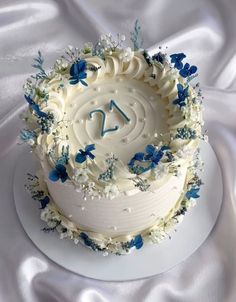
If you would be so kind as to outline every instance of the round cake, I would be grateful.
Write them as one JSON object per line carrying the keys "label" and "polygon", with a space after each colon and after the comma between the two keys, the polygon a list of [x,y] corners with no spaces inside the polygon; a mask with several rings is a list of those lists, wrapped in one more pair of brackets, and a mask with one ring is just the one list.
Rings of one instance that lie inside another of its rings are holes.
{"label": "round cake", "polygon": [[182,61],[187,57],[182,53],[172,54],[169,59],[167,54],[161,52],[151,55],[137,44],[138,39],[133,37],[134,49],[121,46],[126,37],[118,34],[116,42],[111,35],[103,35],[95,46],[88,43],[81,49],[69,46],[66,50],[66,55],[57,60],[52,70],[47,73],[43,67],[43,59],[40,51],[34,65],[39,71],[33,78],[27,80],[25,86],[25,98],[29,106],[22,117],[28,128],[21,130],[21,139],[29,144],[39,160],[41,168],[37,175],[28,175],[30,183],[26,186],[40,203],[41,217],[47,224],[45,231],[57,230],[62,238],[71,238],[76,244],[80,242],[96,251],[102,251],[104,255],[109,253],[122,254],[128,253],[133,249],[140,249],[145,242],[157,243],[168,235],[168,230],[175,224],[181,221],[188,208],[195,204],[201,183],[196,171],[201,163],[199,156],[199,142],[204,136],[202,132],[202,100],[198,85],[191,85],[190,81],[195,77],[198,68]]}

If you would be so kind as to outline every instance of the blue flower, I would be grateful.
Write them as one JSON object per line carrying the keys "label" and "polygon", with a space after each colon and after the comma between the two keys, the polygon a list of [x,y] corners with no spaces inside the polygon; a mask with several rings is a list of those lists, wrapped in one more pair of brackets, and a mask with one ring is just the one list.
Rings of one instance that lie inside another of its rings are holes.
{"label": "blue flower", "polygon": [[179,54],[174,54],[170,55],[171,59],[171,63],[174,63],[174,67],[178,69],[179,70],[180,70],[184,67],[183,66],[182,60],[187,56],[183,53],[177,53]]}
{"label": "blue flower", "polygon": [[38,105],[34,102],[30,96],[24,95],[24,96],[30,107],[36,114],[39,118],[47,118],[48,116],[45,112],[41,111],[39,105]]}
{"label": "blue flower", "polygon": [[137,235],[136,237],[135,235],[135,238],[131,240],[129,246],[130,248],[135,247],[136,249],[140,249],[143,245],[143,240],[141,235]]}
{"label": "blue flower", "polygon": [[161,63],[162,64],[163,64],[165,59],[165,55],[160,52],[157,53],[152,56],[152,59],[156,61]]}
{"label": "blue flower", "polygon": [[49,173],[49,178],[50,180],[55,182],[59,180],[60,178],[62,183],[63,183],[68,179],[68,175],[66,171],[66,167],[65,166],[61,164],[58,164],[54,167],[56,168]]}
{"label": "blue flower", "polygon": [[48,196],[43,197],[45,198],[39,200],[39,201],[41,204],[41,208],[39,209],[44,209],[50,201],[50,200]]}
{"label": "blue flower", "polygon": [[70,84],[74,85],[80,82],[85,86],[89,86],[88,85],[84,80],[87,76],[86,69],[86,61],[84,60],[79,60],[72,64],[72,65],[70,69],[70,74],[71,76],[69,80],[70,80]]}
{"label": "blue flower", "polygon": [[79,163],[84,163],[82,162],[86,161],[87,157],[91,158],[92,159],[96,158],[94,157],[96,156],[92,154],[91,151],[95,150],[95,146],[94,144],[90,144],[85,147],[85,150],[80,149],[75,158],[75,161]]}
{"label": "blue flower", "polygon": [[186,63],[182,69],[181,69],[179,73],[181,76],[185,78],[190,76],[196,72],[197,71],[197,67],[193,65],[191,67],[189,63]]}
{"label": "blue flower", "polygon": [[179,106],[180,108],[186,105],[185,99],[189,96],[188,93],[188,85],[185,89],[182,84],[177,84],[178,94],[178,99],[174,100],[173,103],[174,104]]}
{"label": "blue flower", "polygon": [[200,189],[199,187],[193,187],[188,191],[187,191],[185,196],[186,196],[187,199],[194,198],[198,198],[201,196],[199,195],[198,194],[198,193]]}
{"label": "blue flower", "polygon": [[151,145],[147,145],[146,150],[147,155],[145,155],[145,160],[151,161],[151,163],[149,167],[148,168],[148,169],[152,168],[151,169],[156,167],[163,156],[165,151],[171,149],[167,146],[163,146],[159,149],[157,149],[153,146]]}
{"label": "blue flower", "polygon": [[82,233],[81,231],[80,236],[83,240],[85,245],[90,246],[94,245],[93,244],[92,240],[88,237],[88,235],[83,232]]}
{"label": "blue flower", "polygon": [[[153,146],[151,145],[147,145],[145,151],[146,151],[146,155],[145,153],[136,153],[133,157],[128,164],[128,165],[133,172],[133,173],[140,174],[156,167],[163,156],[165,151],[171,149],[167,146],[163,146],[159,149],[157,149]],[[149,165],[145,167],[141,166],[135,166],[135,161],[144,162],[148,163]]]}

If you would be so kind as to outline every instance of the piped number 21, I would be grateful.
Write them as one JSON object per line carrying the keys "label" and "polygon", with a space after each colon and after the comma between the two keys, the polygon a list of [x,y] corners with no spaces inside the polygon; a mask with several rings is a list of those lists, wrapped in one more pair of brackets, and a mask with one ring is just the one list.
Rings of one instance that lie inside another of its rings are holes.
{"label": "piped number 21", "polygon": [[[102,119],[102,124],[101,135],[102,137],[109,132],[113,132],[118,130],[119,128],[119,126],[117,125],[113,128],[109,128],[105,129],[106,117],[106,113],[101,109],[96,109],[92,111],[89,114],[90,119],[92,119],[93,114],[98,113],[101,115]],[[110,113],[114,107],[126,121],[127,122],[131,121],[130,120],[130,119],[124,112],[117,104],[114,100],[111,100],[109,105],[109,109]]]}

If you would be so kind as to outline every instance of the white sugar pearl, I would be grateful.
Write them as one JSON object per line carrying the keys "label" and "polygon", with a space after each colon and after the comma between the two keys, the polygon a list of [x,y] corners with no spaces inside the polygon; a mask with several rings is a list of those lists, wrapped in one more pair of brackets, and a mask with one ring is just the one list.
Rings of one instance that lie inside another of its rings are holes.
{"label": "white sugar pearl", "polygon": [[125,41],[126,39],[125,35],[122,34],[120,37],[121,41]]}
{"label": "white sugar pearl", "polygon": [[139,118],[139,122],[145,122],[146,120],[146,118],[144,116],[143,118]]}
{"label": "white sugar pearl", "polygon": [[95,86],[94,91],[100,92],[101,91],[101,87],[96,87]]}
{"label": "white sugar pearl", "polygon": [[129,141],[130,140],[126,137],[127,138],[123,138],[122,141],[124,143],[128,143]]}
{"label": "white sugar pearl", "polygon": [[126,208],[122,210],[125,212],[131,213],[131,208]]}

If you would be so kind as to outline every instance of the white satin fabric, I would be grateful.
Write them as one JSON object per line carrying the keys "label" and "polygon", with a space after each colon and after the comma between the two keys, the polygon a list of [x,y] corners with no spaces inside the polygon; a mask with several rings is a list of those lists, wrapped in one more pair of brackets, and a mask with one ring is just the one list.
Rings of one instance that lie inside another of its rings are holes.
{"label": "white satin fabric", "polygon": [[[156,302],[236,302],[236,204],[236,123],[236,4],[236,0],[200,0],[196,1],[182,0],[175,1],[167,0],[118,0],[103,1],[89,0],[71,0],[25,1],[1,0],[0,7],[0,206],[0,301],[9,302],[62,302],[66,301],[89,302],[131,302],[135,301]],[[136,18],[140,19],[145,39],[145,47],[154,50],[160,45],[168,46],[168,53],[184,51],[187,55],[189,61],[199,67],[200,81],[205,97],[205,118],[210,140],[222,167],[224,183],[224,196],[223,207],[216,225],[210,236],[197,252],[184,262],[166,273],[149,279],[130,282],[111,283],[92,280],[70,273],[47,259],[32,243],[23,231],[15,212],[12,189],[13,168],[18,158],[17,136],[21,125],[18,115],[25,105],[22,95],[22,85],[26,77],[32,73],[31,62],[38,49],[42,50],[46,58],[46,65],[50,66],[68,44],[80,45],[88,41],[96,41],[100,33],[109,32],[113,33],[120,32],[128,36]]]}

